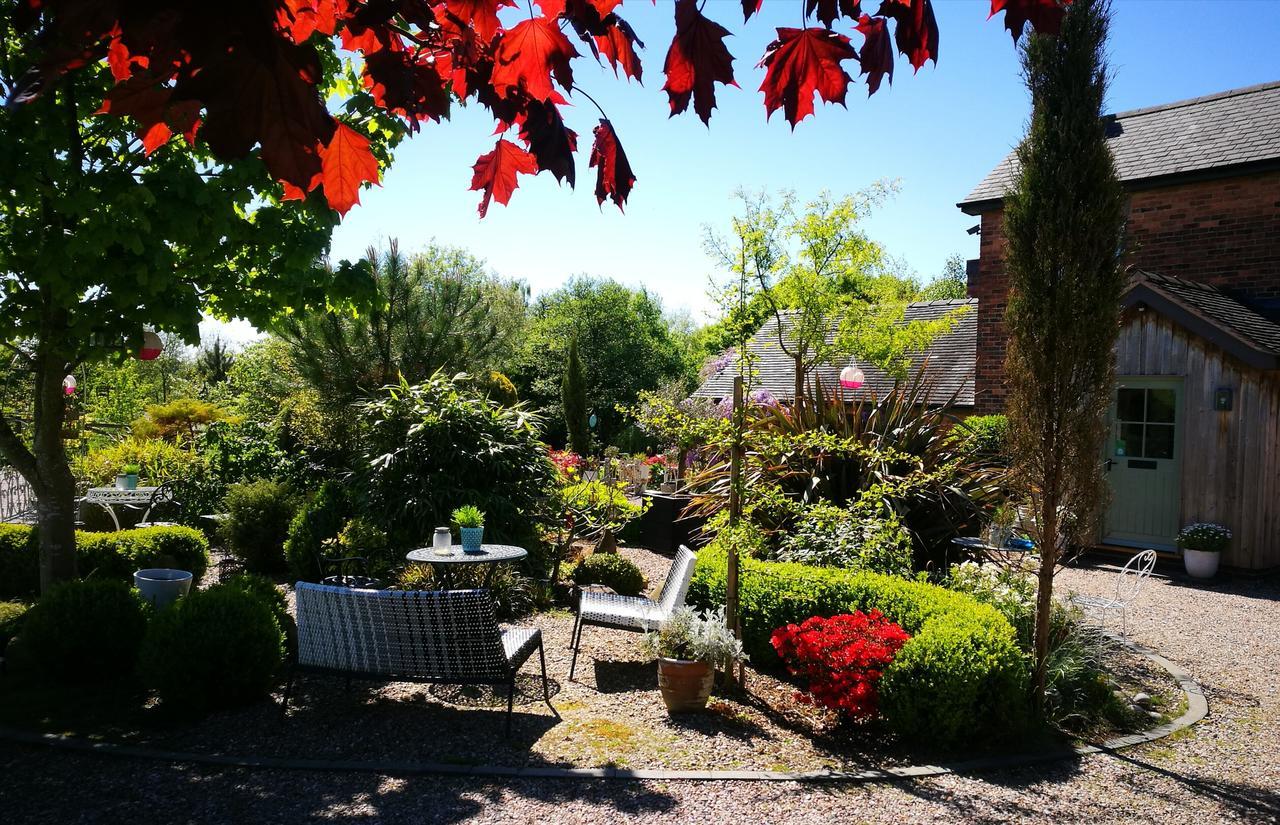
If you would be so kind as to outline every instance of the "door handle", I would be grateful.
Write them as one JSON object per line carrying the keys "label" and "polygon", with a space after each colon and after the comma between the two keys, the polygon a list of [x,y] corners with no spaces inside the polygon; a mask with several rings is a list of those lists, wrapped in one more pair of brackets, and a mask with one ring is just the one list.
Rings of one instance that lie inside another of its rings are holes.
{"label": "door handle", "polygon": [[1104,461],[1104,468],[1106,472],[1110,472],[1115,463],[1116,462],[1112,459],[1109,458]]}

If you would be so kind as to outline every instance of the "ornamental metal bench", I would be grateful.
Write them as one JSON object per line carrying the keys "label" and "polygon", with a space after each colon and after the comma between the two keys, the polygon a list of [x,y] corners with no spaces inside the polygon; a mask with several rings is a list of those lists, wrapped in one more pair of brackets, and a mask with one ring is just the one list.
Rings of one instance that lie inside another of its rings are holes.
{"label": "ornamental metal bench", "polygon": [[352,678],[471,685],[480,684],[507,685],[506,735],[510,735],[516,673],[536,650],[540,658],[544,699],[556,718],[560,716],[551,704],[541,632],[538,628],[499,627],[490,593],[484,590],[444,591],[405,591],[371,590],[298,582],[296,586],[297,658],[282,699],[281,712],[286,714],[296,676],[309,672]]}

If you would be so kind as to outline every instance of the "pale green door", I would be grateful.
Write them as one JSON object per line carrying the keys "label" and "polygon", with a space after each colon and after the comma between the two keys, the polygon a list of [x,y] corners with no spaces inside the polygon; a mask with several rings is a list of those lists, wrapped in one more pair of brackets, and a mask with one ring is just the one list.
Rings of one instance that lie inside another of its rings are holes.
{"label": "pale green door", "polygon": [[1107,475],[1112,495],[1105,523],[1104,543],[1172,550],[1179,525],[1182,379],[1130,377],[1118,379],[1110,413],[1110,433],[1107,448]]}

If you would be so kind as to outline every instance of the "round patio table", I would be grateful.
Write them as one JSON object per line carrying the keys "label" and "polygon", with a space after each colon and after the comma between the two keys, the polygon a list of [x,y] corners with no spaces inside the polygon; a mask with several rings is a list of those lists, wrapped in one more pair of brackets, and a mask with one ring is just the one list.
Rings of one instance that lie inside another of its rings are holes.
{"label": "round patio table", "polygon": [[528,551],[518,546],[494,544],[482,544],[480,552],[472,553],[464,552],[462,545],[454,544],[449,549],[448,556],[430,546],[416,549],[406,554],[406,561],[413,563],[431,565],[443,590],[452,589],[453,572],[463,567],[471,565],[488,565],[482,587],[486,589],[490,586],[494,572],[499,563],[518,561],[527,557]]}

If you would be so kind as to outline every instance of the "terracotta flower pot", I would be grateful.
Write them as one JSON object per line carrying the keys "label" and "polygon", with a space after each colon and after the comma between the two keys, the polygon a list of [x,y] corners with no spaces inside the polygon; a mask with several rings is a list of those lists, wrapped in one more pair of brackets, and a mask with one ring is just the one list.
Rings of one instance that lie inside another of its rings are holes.
{"label": "terracotta flower pot", "polygon": [[702,661],[694,661],[658,658],[658,681],[663,700],[670,713],[698,712],[706,707],[711,691],[715,672],[709,663]]}

